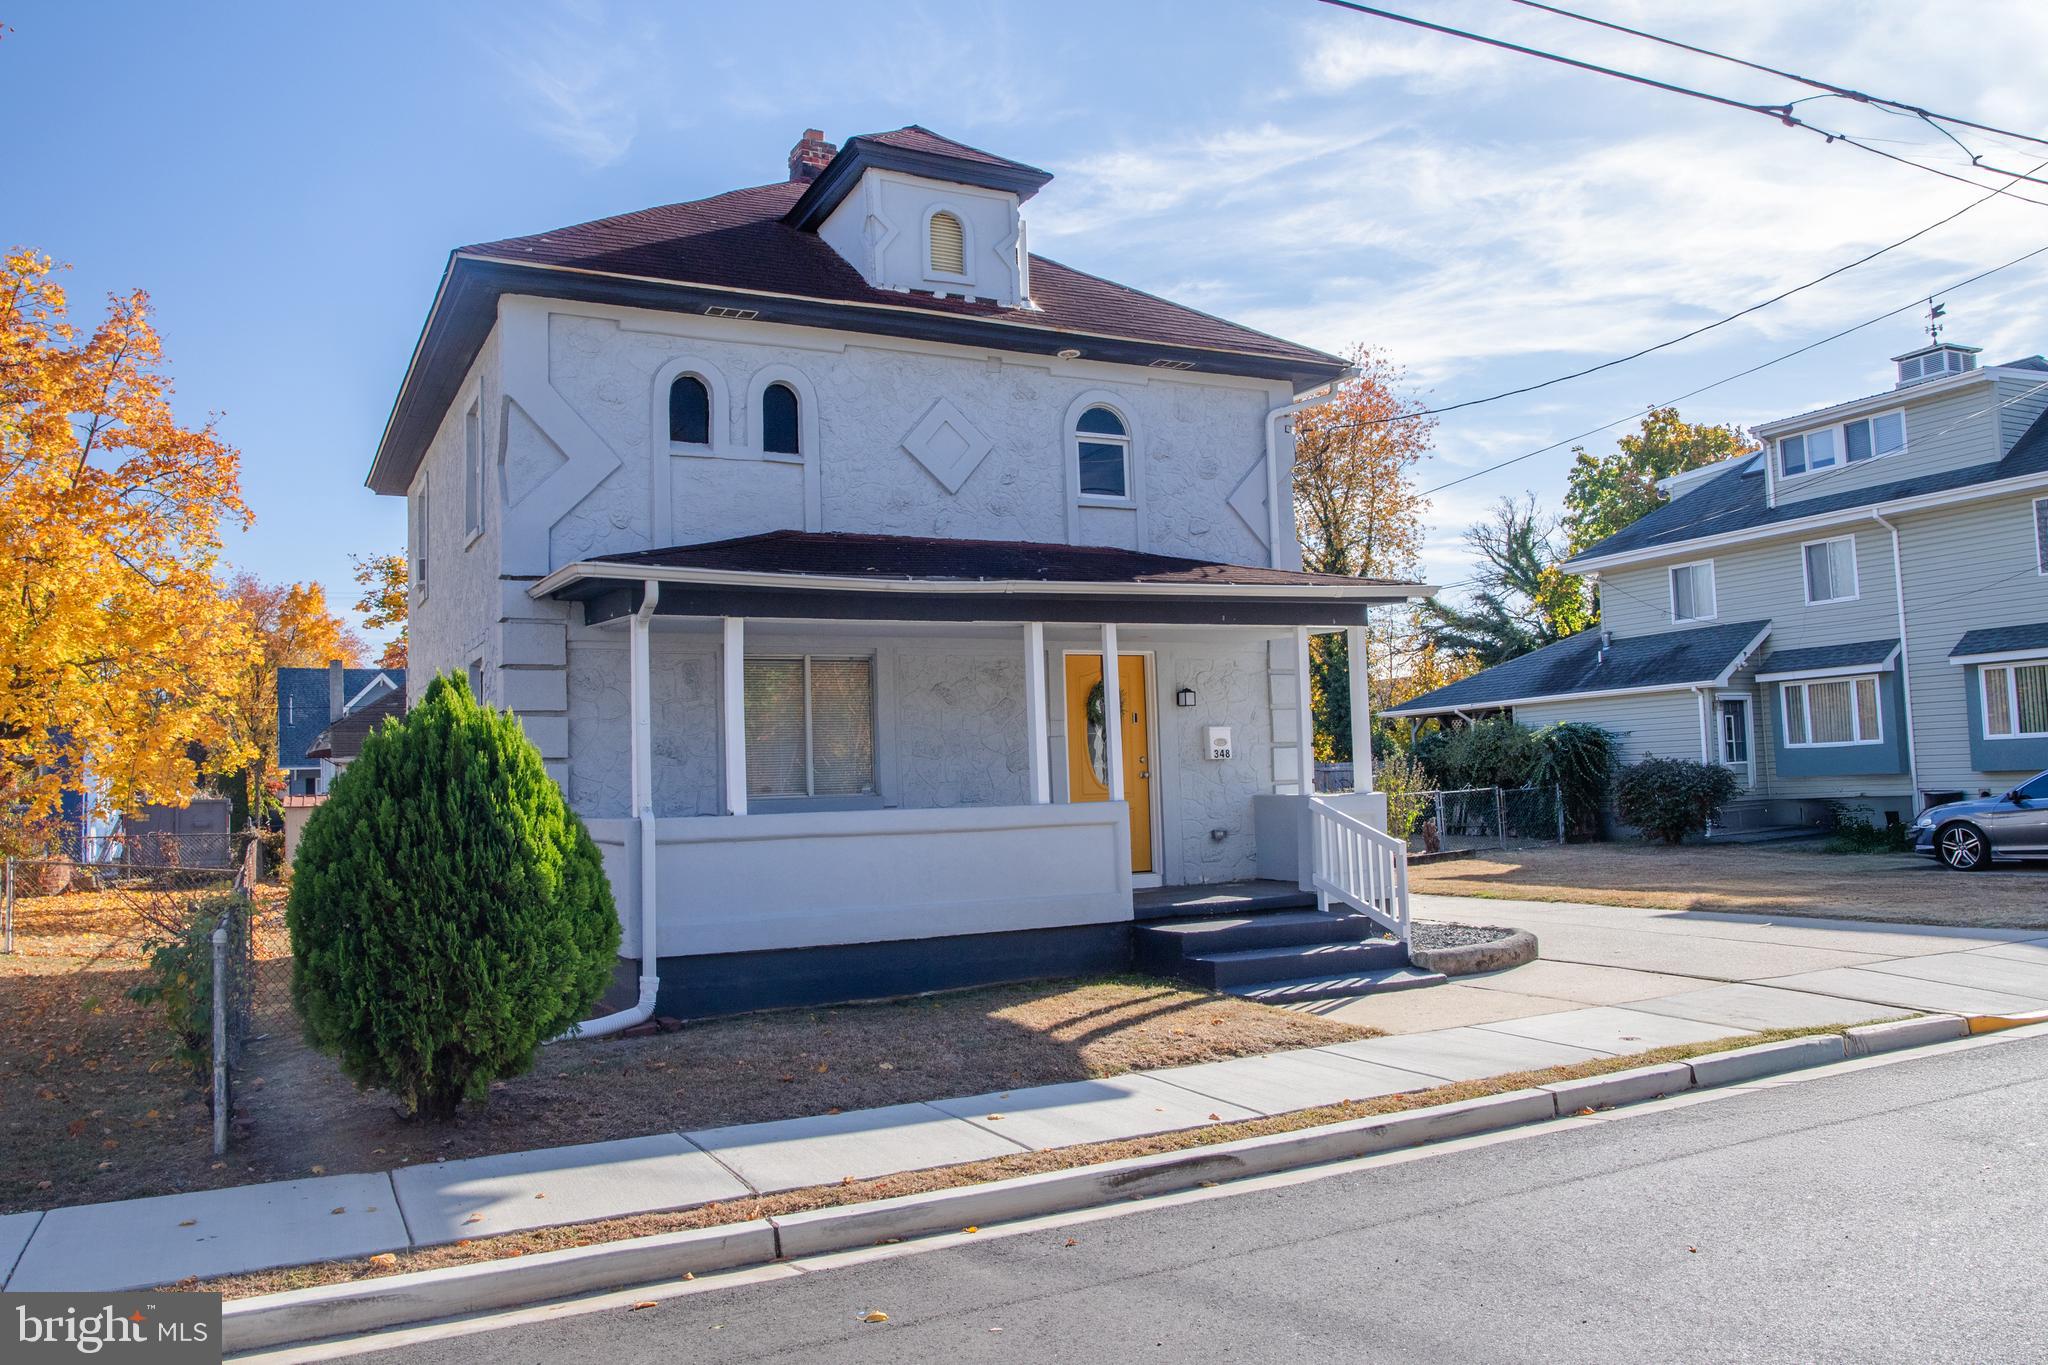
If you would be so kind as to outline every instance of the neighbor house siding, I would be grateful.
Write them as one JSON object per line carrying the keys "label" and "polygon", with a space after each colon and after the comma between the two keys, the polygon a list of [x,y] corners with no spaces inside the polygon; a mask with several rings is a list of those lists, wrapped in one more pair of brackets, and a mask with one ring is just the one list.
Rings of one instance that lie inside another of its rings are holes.
{"label": "neighbor house siding", "polygon": [[[1867,521],[1856,525],[1722,549],[1713,555],[1718,622],[1770,621],[1773,629],[1758,657],[1777,649],[1847,643],[1898,636],[1890,540],[1882,527]],[[1601,575],[1602,624],[1619,638],[1695,626],[1670,620],[1668,576],[1670,565],[1696,562],[1705,556],[1678,554],[1657,564],[1613,570]],[[1852,535],[1855,539],[1859,596],[1855,601],[1806,604],[1802,546],[1812,541]]]}
{"label": "neighbor house siding", "polygon": [[1699,762],[1702,742],[1701,717],[1698,695],[1689,690],[1601,698],[1565,699],[1515,706],[1514,718],[1522,724],[1537,728],[1554,723],[1581,722],[1599,725],[1618,736],[1620,762],[1632,763],[1648,757],[1673,758]]}
{"label": "neighbor house siding", "polygon": [[2048,407],[2048,372],[2025,372],[2020,374],[2002,375],[1997,382],[1997,393],[2000,442],[1998,453],[2002,456],[2008,452],[2026,430]]}
{"label": "neighbor house siding", "polygon": [[[1997,441],[2000,428],[1995,382],[1984,382],[1930,398],[1914,399],[1912,388],[1900,391],[1897,407],[1904,409],[1907,446],[1903,452],[1851,465],[1842,462],[1839,439],[1836,466],[1822,471],[1776,480],[1777,500],[1780,508],[1807,499],[1997,460],[2006,447]],[[1775,438],[1770,453],[1777,459]],[[1799,434],[1801,427],[1784,434]]]}
{"label": "neighbor house siding", "polygon": [[1932,511],[1899,519],[1904,554],[1914,721],[1921,789],[1937,791],[1995,792],[2028,771],[2025,767],[1989,772],[1977,768],[1971,745],[1970,670],[1950,663],[1948,656],[1964,633],[1972,629],[2048,621],[2048,579],[2038,572],[2031,493]]}

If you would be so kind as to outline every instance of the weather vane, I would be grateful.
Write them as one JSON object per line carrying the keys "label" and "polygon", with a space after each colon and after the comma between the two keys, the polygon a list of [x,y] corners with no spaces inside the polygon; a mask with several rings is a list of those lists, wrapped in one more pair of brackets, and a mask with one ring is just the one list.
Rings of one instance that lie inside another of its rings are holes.
{"label": "weather vane", "polygon": [[1929,299],[1930,307],[1926,315],[1928,322],[1926,328],[1931,343],[1938,343],[1942,327],[1942,321],[1946,313],[1945,305],[1931,298]]}

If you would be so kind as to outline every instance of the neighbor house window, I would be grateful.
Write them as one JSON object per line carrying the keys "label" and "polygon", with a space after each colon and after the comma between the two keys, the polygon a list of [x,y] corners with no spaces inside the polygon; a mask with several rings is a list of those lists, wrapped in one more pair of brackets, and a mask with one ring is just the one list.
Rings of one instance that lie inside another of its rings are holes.
{"label": "neighbor house window", "polygon": [[1714,569],[1712,560],[1699,563],[1675,566],[1670,571],[1670,597],[1673,621],[1712,620],[1716,614]]}
{"label": "neighbor house window", "polygon": [[2031,738],[2048,737],[2048,661],[1982,667],[1980,671],[1986,737],[1991,738]]}
{"label": "neighbor house window", "polygon": [[1780,472],[1786,478],[1835,467],[1840,463],[1854,464],[1904,451],[1906,445],[1905,414],[1895,411],[1779,439],[1778,444]]}
{"label": "neighbor house window", "polygon": [[681,375],[672,382],[669,394],[669,438],[672,443],[702,445],[710,444],[710,392],[704,380],[694,375]]}
{"label": "neighbor house window", "polygon": [[1852,464],[1896,453],[1904,449],[1906,442],[1903,412],[1894,412],[1849,422],[1842,428],[1845,459]]}
{"label": "neighbor house window", "polygon": [[1129,497],[1129,464],[1130,440],[1127,425],[1119,415],[1108,407],[1094,406],[1084,411],[1076,423],[1079,472],[1079,492],[1085,497],[1124,499]]}
{"label": "neighbor house window", "polygon": [[484,522],[485,452],[481,401],[471,404],[465,416],[465,483],[464,492],[465,534],[472,538],[482,531]]}
{"label": "neighbor house window", "polygon": [[807,656],[746,659],[744,693],[748,794],[763,797],[844,796],[874,792],[874,675],[872,659]]}
{"label": "neighbor house window", "polygon": [[763,450],[768,453],[796,455],[800,453],[799,401],[795,390],[786,383],[777,382],[767,386],[762,395],[762,420]]}
{"label": "neighbor house window", "polygon": [[1855,600],[1859,595],[1854,535],[1806,544],[1803,548],[1806,603],[1813,604]]}
{"label": "neighbor house window", "polygon": [[1784,684],[1782,688],[1785,743],[1790,747],[1818,747],[1879,743],[1883,738],[1878,696],[1878,679],[1873,676]]}
{"label": "neighbor house window", "polygon": [[961,220],[951,212],[940,211],[932,214],[929,223],[930,273],[936,275],[965,276],[965,235]]}
{"label": "neighbor house window", "polygon": [[1833,427],[1781,439],[1779,443],[1781,473],[1788,477],[1832,467],[1836,464],[1836,433]]}

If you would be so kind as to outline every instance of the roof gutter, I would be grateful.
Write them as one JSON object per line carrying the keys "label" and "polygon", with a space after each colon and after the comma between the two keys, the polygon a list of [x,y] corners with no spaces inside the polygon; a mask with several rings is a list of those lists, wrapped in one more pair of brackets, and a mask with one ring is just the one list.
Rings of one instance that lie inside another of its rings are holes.
{"label": "roof gutter", "polygon": [[[1297,395],[1295,401],[1270,410],[1266,416],[1266,473],[1268,512],[1268,550],[1275,567],[1279,567],[1280,547],[1282,543],[1282,525],[1279,470],[1280,422],[1333,399],[1342,383],[1358,373],[1357,366],[1350,366],[1335,379],[1304,397]],[[1286,522],[1290,529],[1293,525],[1291,498]]]}
{"label": "roof gutter", "polygon": [[1913,815],[1918,816],[1921,797],[1917,773],[1917,756],[1914,727],[1907,609],[1903,583],[1903,566],[1901,540],[1898,528],[1884,516],[1881,509],[1872,509],[1869,516],[1890,532],[1895,584],[1897,623],[1900,643],[1898,661],[1902,692],[1902,710],[1904,715],[1906,750],[1914,807]]}

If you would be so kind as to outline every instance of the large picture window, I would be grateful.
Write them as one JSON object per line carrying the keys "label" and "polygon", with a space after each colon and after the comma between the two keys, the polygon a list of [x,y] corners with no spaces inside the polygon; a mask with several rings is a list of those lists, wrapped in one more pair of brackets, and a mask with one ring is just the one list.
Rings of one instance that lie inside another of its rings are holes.
{"label": "large picture window", "polygon": [[850,796],[874,792],[874,665],[871,659],[804,656],[746,659],[744,680],[747,786],[750,797]]}
{"label": "large picture window", "polygon": [[1980,670],[1985,731],[1986,737],[2003,739],[2048,737],[2048,661],[1983,666]]}
{"label": "large picture window", "polygon": [[1883,737],[1877,677],[1868,676],[1784,684],[1782,688],[1785,744],[1789,747],[1821,747],[1880,743]]}

